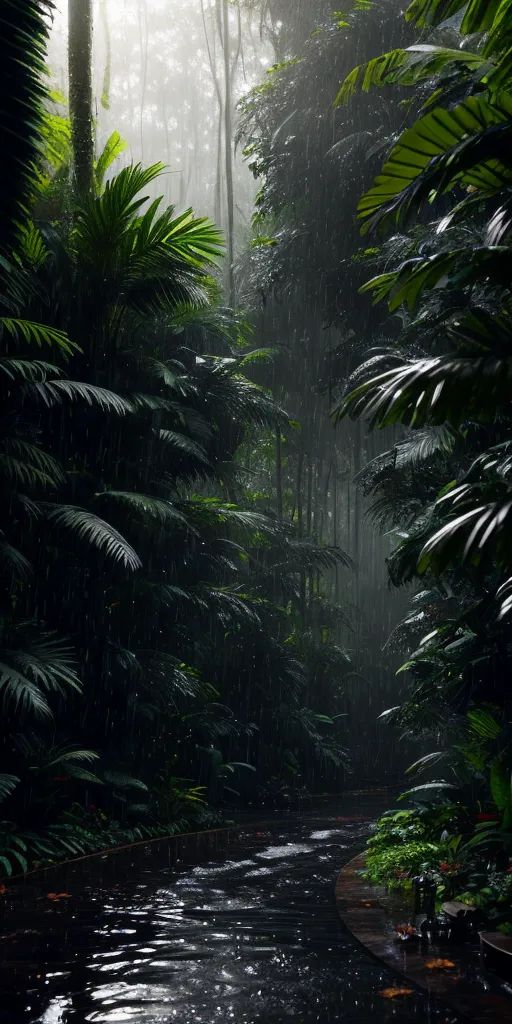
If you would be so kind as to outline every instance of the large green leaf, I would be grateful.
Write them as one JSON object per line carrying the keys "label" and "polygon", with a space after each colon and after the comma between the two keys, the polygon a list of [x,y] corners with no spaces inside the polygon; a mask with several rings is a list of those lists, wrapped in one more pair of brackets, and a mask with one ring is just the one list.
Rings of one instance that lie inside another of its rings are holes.
{"label": "large green leaf", "polygon": [[501,727],[492,714],[486,708],[475,708],[469,710],[467,714],[468,721],[472,731],[479,737],[486,740],[493,740],[497,739],[501,732]]}
{"label": "large green leaf", "polygon": [[438,25],[464,10],[464,15],[461,28],[464,34],[481,32],[491,29],[497,14],[507,4],[509,0],[413,0],[406,12],[406,18],[423,27]]}
{"label": "large green leaf", "polygon": [[[387,299],[390,311],[395,312],[403,303],[413,312],[428,292],[434,289],[463,288],[492,277],[495,283],[506,287],[510,280],[510,261],[512,254],[512,248],[506,245],[483,245],[479,246],[471,244],[463,248],[456,248],[425,258],[416,258],[405,261],[396,271],[388,272],[370,280],[361,288],[361,292],[372,292],[376,303]],[[504,231],[507,225],[502,224]]]}
{"label": "large green leaf", "polygon": [[490,784],[492,797],[499,811],[503,813],[509,807],[511,800],[511,786],[510,767],[502,759],[497,759],[492,763],[490,771]]}
{"label": "large green leaf", "polygon": [[382,427],[401,423],[408,426],[421,427],[429,424],[440,425],[447,423],[456,428],[468,420],[479,422],[493,422],[497,408],[507,401],[512,379],[512,356],[455,354],[412,360],[386,370],[355,388],[333,411],[335,422],[347,415],[354,417],[365,416],[373,426]]}
{"label": "large green leaf", "polygon": [[358,209],[360,217],[366,221],[365,230],[375,227],[387,216],[401,221],[423,201],[431,200],[441,192],[451,188],[457,180],[466,187],[480,190],[485,194],[491,194],[512,182],[512,170],[509,159],[509,149],[512,138],[512,97],[503,93],[493,102],[481,96],[471,96],[450,110],[438,107],[428,113],[403,133],[372,188],[361,198]]}
{"label": "large green leaf", "polygon": [[479,54],[463,49],[456,49],[426,44],[418,44],[407,48],[390,51],[354,68],[342,84],[336,97],[335,106],[339,106],[351,99],[359,88],[362,92],[369,92],[372,88],[398,84],[410,86],[437,75],[447,67],[461,65],[473,71],[480,71],[482,75],[489,69],[489,62]]}
{"label": "large green leaf", "polygon": [[512,564],[512,489],[504,483],[491,483],[487,485],[483,483],[462,484],[452,489],[438,500],[436,508],[446,521],[432,535],[422,549],[418,564],[418,572],[434,571],[437,575],[450,567],[465,562],[493,564],[497,563],[509,568]]}

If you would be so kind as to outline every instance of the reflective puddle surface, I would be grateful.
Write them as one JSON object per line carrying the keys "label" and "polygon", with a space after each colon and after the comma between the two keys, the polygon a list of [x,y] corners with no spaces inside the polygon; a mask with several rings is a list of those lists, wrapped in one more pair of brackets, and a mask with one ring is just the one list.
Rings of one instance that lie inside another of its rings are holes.
{"label": "reflective puddle surface", "polygon": [[[341,865],[359,850],[372,825],[352,817],[346,807],[299,814],[283,814],[266,826],[241,828],[218,857],[193,867],[146,866],[142,854],[140,864],[94,884],[82,874],[73,890],[72,878],[65,878],[70,894],[56,900],[31,890],[12,899],[2,923],[0,1024],[113,1024],[120,1021],[136,1024],[215,1024],[342,1022],[348,1024],[391,1021],[458,1022],[458,1017],[419,992],[391,1002],[380,993],[399,980],[356,945],[338,919],[334,901],[334,884]],[[97,864],[90,874],[103,874]]]}

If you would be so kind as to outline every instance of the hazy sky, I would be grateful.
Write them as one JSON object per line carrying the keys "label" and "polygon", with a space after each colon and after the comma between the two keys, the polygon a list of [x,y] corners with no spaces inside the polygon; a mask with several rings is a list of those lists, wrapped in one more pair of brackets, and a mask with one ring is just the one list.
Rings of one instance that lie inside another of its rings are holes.
{"label": "hazy sky", "polygon": [[[94,0],[94,75],[98,150],[115,128],[129,143],[121,161],[142,160],[148,164],[162,159],[171,169],[165,180],[166,197],[181,206],[193,205],[197,212],[214,216],[219,159],[219,107],[206,40],[201,0]],[[258,20],[244,14],[241,19],[241,43],[238,42],[239,25],[237,9],[233,9],[230,16],[232,39],[231,55],[235,69],[233,83],[234,101],[264,77],[266,67],[274,60],[271,48],[260,37]],[[67,1],[57,2],[49,49],[48,63],[59,88],[67,94],[66,46],[67,42]],[[255,186],[252,176],[237,154],[235,175],[238,234],[242,234],[249,222]],[[222,53],[213,10],[214,0],[203,0],[210,57],[216,66],[221,94],[224,90]],[[221,205],[221,222],[225,218]]]}

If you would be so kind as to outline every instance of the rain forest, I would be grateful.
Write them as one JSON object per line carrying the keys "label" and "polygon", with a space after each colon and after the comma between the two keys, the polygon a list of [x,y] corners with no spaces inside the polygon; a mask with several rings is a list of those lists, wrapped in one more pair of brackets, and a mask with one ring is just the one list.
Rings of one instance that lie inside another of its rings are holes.
{"label": "rain forest", "polygon": [[78,1024],[111,1021],[255,1024],[414,1021],[418,1024],[512,1021],[512,554],[512,287],[512,0],[335,0],[238,0],[0,0],[0,129],[3,141],[0,199],[0,587],[0,1024]]}

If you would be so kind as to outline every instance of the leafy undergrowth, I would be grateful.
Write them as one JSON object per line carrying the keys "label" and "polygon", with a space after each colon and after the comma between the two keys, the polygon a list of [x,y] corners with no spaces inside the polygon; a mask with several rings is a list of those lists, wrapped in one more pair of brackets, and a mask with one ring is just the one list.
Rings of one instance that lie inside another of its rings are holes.
{"label": "leafy undergrowth", "polygon": [[411,891],[415,876],[423,875],[435,883],[438,909],[445,900],[458,900],[475,909],[482,923],[505,934],[512,934],[512,836],[508,827],[504,828],[496,813],[473,813],[461,803],[441,802],[427,805],[421,804],[406,810],[390,810],[380,819],[368,844],[364,877],[374,884],[384,885],[391,890]]}
{"label": "leafy undergrowth", "polygon": [[389,889],[411,887],[412,878],[424,870],[439,862],[440,846],[440,835],[448,828],[460,827],[464,817],[464,809],[459,805],[447,804],[440,807],[407,810],[389,811],[377,823],[376,831],[368,841],[365,876],[375,884],[385,884]]}
{"label": "leafy undergrowth", "polygon": [[84,809],[76,805],[56,823],[36,831],[25,830],[5,821],[0,823],[0,877],[6,878],[63,861],[137,842],[202,830],[226,824],[225,819],[217,812],[205,807],[201,809],[191,817],[182,817],[167,823],[159,823],[127,825],[111,819],[94,807]]}

